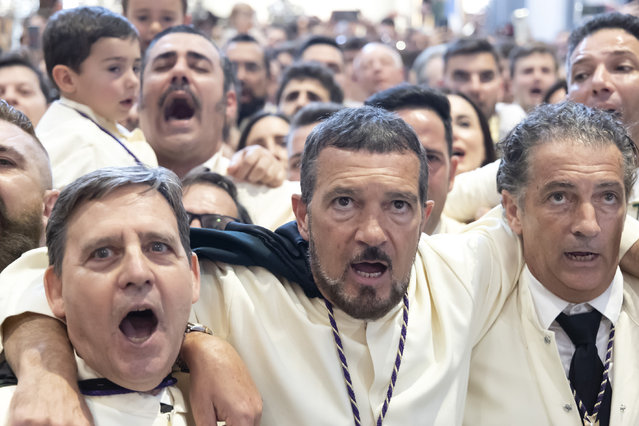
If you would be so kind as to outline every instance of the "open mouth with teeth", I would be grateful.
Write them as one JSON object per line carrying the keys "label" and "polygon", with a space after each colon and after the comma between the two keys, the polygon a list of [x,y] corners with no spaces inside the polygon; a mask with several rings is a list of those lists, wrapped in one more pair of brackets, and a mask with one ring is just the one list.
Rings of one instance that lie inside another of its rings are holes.
{"label": "open mouth with teeth", "polygon": [[598,254],[590,252],[566,252],[565,255],[569,260],[582,262],[586,262],[594,260],[599,256]]}
{"label": "open mouth with teeth", "polygon": [[165,104],[164,111],[164,117],[166,121],[175,120],[187,120],[191,118],[195,115],[196,110],[194,104],[187,98],[182,98],[178,97],[174,98]]}
{"label": "open mouth with teeth", "polygon": [[124,317],[120,323],[119,328],[124,335],[131,341],[135,343],[140,343],[145,341],[153,335],[157,328],[158,322],[157,317],[151,309],[132,310]]}
{"label": "open mouth with teeth", "polygon": [[351,264],[351,267],[356,274],[362,277],[367,278],[377,278],[383,275],[387,271],[388,267],[382,263],[378,262],[360,262]]}

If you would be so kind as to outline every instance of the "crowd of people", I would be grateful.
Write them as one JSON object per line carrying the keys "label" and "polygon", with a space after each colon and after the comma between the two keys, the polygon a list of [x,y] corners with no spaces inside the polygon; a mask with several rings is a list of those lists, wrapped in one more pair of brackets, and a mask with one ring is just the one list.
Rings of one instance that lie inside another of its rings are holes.
{"label": "crowd of people", "polygon": [[595,16],[572,31],[564,47],[534,41],[521,45],[494,37],[404,34],[412,53],[397,50],[392,18],[366,27],[366,37],[352,37],[344,23],[297,20],[295,26],[257,25],[251,5],[237,3],[224,30],[205,19],[191,19],[186,0],[122,0],[122,14],[98,6],[56,10],[42,25],[41,55],[12,52],[0,57],[0,315],[3,360],[0,364],[0,420],[10,424],[163,424],[368,425],[639,425],[639,359],[634,352],[639,340],[639,186],[636,182],[639,129],[639,16],[615,12]]}

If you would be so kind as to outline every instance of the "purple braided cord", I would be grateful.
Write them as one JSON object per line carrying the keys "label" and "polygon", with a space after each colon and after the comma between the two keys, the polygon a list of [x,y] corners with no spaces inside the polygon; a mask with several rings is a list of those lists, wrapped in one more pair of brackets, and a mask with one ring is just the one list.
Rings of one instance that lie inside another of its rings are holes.
{"label": "purple braided cord", "polygon": [[344,353],[341,339],[339,335],[339,331],[334,317],[332,305],[328,300],[324,299],[327,308],[329,312],[329,320],[331,324],[334,340],[338,351],[338,355],[340,359],[343,374],[349,397],[355,425],[360,426],[361,424],[360,416],[355,394],[353,389],[351,377],[349,371],[346,357]]}
{"label": "purple braided cord", "polygon": [[[355,426],[361,426],[361,421],[359,412],[346,357],[344,351],[337,324],[335,320],[332,305],[328,300],[324,299],[325,304],[329,313],[329,320],[331,324],[334,339],[342,367],[342,371],[350,400]],[[392,397],[402,360],[407,330],[409,303],[408,297],[404,293],[403,300],[404,304],[403,311],[403,319],[401,332],[398,346],[398,350],[386,395],[381,412],[377,420],[377,426],[381,426],[386,414]]]}
{"label": "purple braided cord", "polygon": [[[596,401],[594,405],[592,414],[589,416],[596,421],[600,407],[602,403],[609,378],[610,363],[612,355],[615,331],[614,325],[612,325],[609,336],[604,366],[604,370],[600,387]],[[575,389],[571,387],[573,391],[573,396],[578,404],[578,408],[583,419],[585,419],[588,415],[587,409],[577,395]]]}

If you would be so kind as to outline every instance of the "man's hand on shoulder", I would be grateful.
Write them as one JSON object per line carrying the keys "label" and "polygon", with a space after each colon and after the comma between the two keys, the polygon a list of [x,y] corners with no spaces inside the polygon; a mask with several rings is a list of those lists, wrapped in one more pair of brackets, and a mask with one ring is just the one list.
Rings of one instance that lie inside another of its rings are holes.
{"label": "man's hand on shoulder", "polygon": [[235,153],[231,159],[231,163],[226,172],[237,181],[243,181],[255,184],[260,184],[272,187],[278,187],[284,182],[286,174],[285,168],[280,161],[277,160],[272,153],[263,147],[258,145],[251,145]]}

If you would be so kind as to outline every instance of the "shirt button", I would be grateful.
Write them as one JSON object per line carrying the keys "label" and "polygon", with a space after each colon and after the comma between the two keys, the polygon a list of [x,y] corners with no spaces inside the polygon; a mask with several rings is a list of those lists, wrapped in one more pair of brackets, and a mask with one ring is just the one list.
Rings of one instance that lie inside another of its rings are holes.
{"label": "shirt button", "polygon": [[566,412],[570,412],[572,410],[572,406],[569,404],[565,404],[563,407]]}
{"label": "shirt button", "polygon": [[544,338],[544,342],[547,344],[550,344],[551,342],[551,338],[549,336],[545,336]]}

